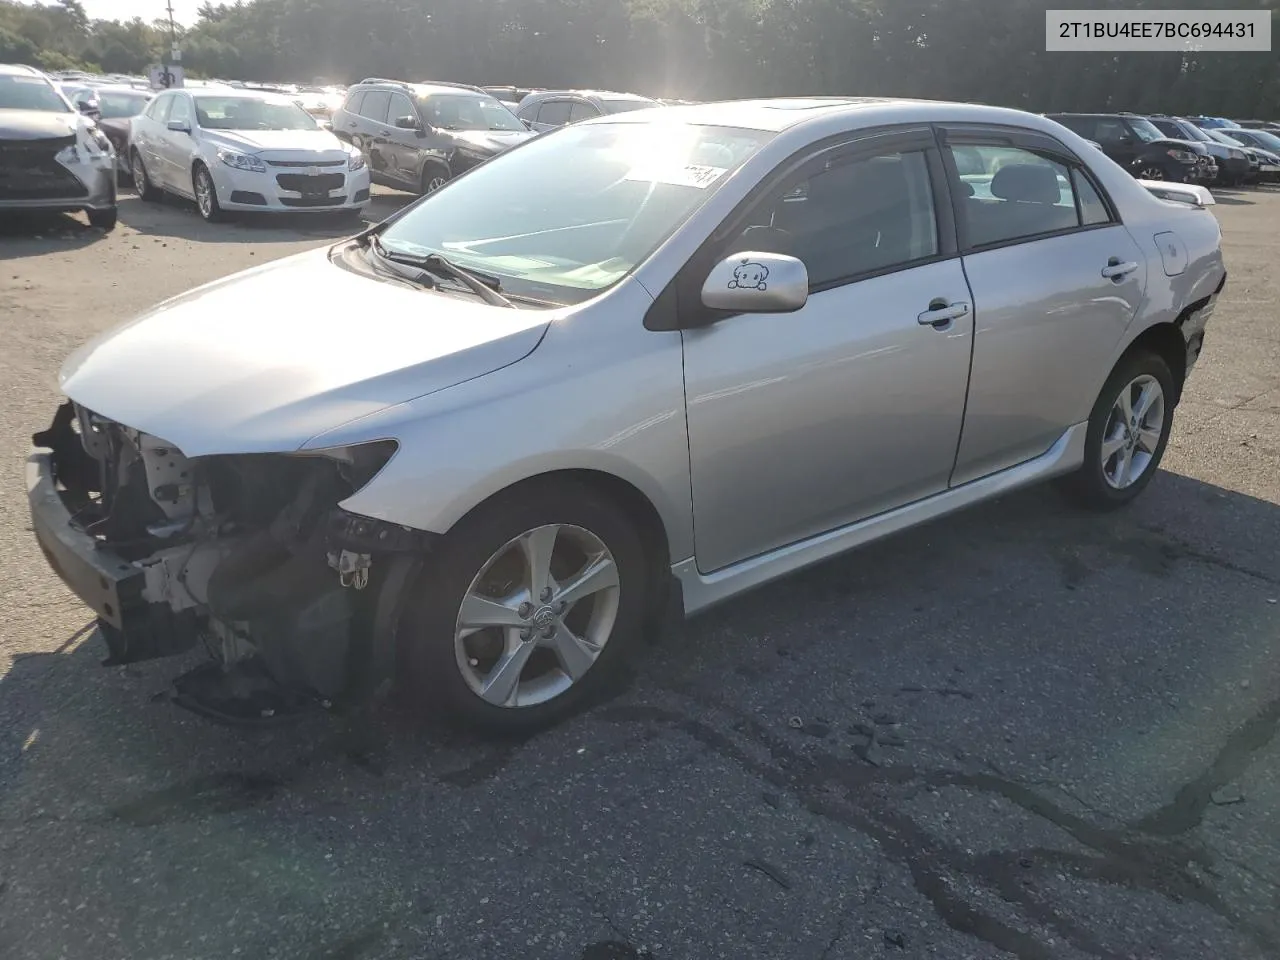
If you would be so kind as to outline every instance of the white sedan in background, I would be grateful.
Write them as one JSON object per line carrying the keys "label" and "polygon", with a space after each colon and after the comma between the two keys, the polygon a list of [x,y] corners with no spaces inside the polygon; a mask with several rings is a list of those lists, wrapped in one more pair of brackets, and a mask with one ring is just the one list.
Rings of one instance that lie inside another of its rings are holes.
{"label": "white sedan in background", "polygon": [[370,176],[362,154],[327,131],[289,97],[256,91],[186,89],[162,92],[132,124],[128,159],[136,189],[143,199],[153,199],[163,190],[194,200],[203,219],[218,221],[228,211],[325,212],[358,216],[370,199]]}

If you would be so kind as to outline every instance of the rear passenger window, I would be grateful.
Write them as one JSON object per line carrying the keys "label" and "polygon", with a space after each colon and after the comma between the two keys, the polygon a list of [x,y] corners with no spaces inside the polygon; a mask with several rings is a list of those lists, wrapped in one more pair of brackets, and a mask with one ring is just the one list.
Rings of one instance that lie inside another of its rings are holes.
{"label": "rear passenger window", "polygon": [[584,102],[572,102],[568,122],[573,123],[600,116],[600,113],[591,104]]}
{"label": "rear passenger window", "polygon": [[147,110],[146,115],[151,119],[160,123],[166,123],[174,100],[174,96],[158,97]]}
{"label": "rear passenger window", "polygon": [[557,126],[566,124],[569,120],[570,112],[570,103],[566,101],[549,101],[541,104],[537,118],[537,122]]}
{"label": "rear passenger window", "polygon": [[[1020,148],[989,145],[967,145],[952,149],[966,151],[963,166],[960,157],[956,157],[959,196],[964,213],[969,247],[980,247],[1044,235],[1080,227],[1082,223],[1072,182],[1072,172],[1062,163]],[[1106,212],[1097,193],[1092,191],[1090,216],[1096,218],[1099,206]],[[981,170],[974,170],[974,155],[980,160]],[[1095,219],[1086,222],[1105,222]]]}

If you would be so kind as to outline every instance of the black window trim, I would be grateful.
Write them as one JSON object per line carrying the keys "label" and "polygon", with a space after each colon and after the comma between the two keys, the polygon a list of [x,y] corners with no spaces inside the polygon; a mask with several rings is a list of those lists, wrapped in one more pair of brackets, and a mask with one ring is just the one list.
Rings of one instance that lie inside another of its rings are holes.
{"label": "black window trim", "polygon": [[973,255],[1016,245],[1123,225],[1123,221],[1113,200],[1083,160],[1065,144],[1048,134],[1017,127],[981,124],[948,124],[934,125],[949,183],[961,183],[949,146],[956,145],[1015,147],[1042,156],[1066,166],[1071,174],[1083,174],[1100,198],[1109,215],[1108,221],[1084,226],[1077,195],[1075,202],[1079,223],[1073,227],[1027,235],[981,245],[969,243],[967,219],[964,215],[962,196],[951,190],[954,222],[962,255]]}
{"label": "black window trim", "polygon": [[931,124],[911,123],[849,131],[809,144],[775,167],[715,228],[656,298],[644,317],[644,327],[652,331],[668,331],[709,326],[743,314],[739,312],[710,310],[702,305],[700,293],[707,274],[718,261],[725,244],[758,206],[782,188],[811,174],[810,168],[820,163],[825,167],[840,162],[851,162],[884,153],[921,151],[925,154],[933,205],[938,250],[934,255],[844,276],[810,287],[811,295],[891,274],[954,259],[960,256],[951,190]]}

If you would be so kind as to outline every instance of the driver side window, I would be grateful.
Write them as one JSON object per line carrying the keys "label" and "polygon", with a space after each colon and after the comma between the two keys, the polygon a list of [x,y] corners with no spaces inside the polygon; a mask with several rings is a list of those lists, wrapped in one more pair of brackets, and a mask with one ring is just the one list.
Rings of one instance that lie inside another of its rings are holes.
{"label": "driver side window", "polygon": [[755,250],[795,256],[806,265],[811,289],[829,287],[857,277],[903,267],[937,255],[939,247],[933,195],[925,151],[915,150],[833,161],[782,185],[753,213],[752,222],[731,245],[729,252]]}
{"label": "driver side window", "polygon": [[148,117],[157,122],[163,124],[167,122],[174,98],[171,94],[170,96],[159,96],[146,111]]}

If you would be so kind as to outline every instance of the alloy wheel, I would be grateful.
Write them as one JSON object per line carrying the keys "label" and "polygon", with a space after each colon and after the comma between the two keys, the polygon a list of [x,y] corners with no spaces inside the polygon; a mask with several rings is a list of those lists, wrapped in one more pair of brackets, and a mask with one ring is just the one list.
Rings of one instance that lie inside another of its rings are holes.
{"label": "alloy wheel", "polygon": [[1114,403],[1103,433],[1101,452],[1103,477],[1109,486],[1117,490],[1126,489],[1139,480],[1151,466],[1163,435],[1166,413],[1165,395],[1160,383],[1154,376],[1144,374],[1131,381],[1121,390]]}
{"label": "alloy wheel", "polygon": [[435,175],[427,179],[424,191],[427,194],[432,193],[441,188],[447,181],[445,177],[440,175]]}
{"label": "alloy wheel", "polygon": [[145,168],[141,155],[135,151],[132,161],[131,173],[134,184],[135,190],[139,195],[145,193],[149,185]]}
{"label": "alloy wheel", "polygon": [[587,674],[608,642],[617,619],[620,593],[619,571],[613,554],[599,537],[583,527],[567,524],[548,524],[531,529],[507,542],[489,558],[466,591],[456,619],[454,643],[456,664],[471,691],[490,704],[500,707],[530,707],[559,697]]}
{"label": "alloy wheel", "polygon": [[1148,167],[1140,171],[1140,178],[1143,179],[1157,181],[1162,181],[1166,179],[1162,169],[1155,167]]}
{"label": "alloy wheel", "polygon": [[196,172],[194,185],[197,205],[200,213],[205,219],[209,219],[213,212],[213,192],[214,188],[209,175],[205,170],[201,169]]}

